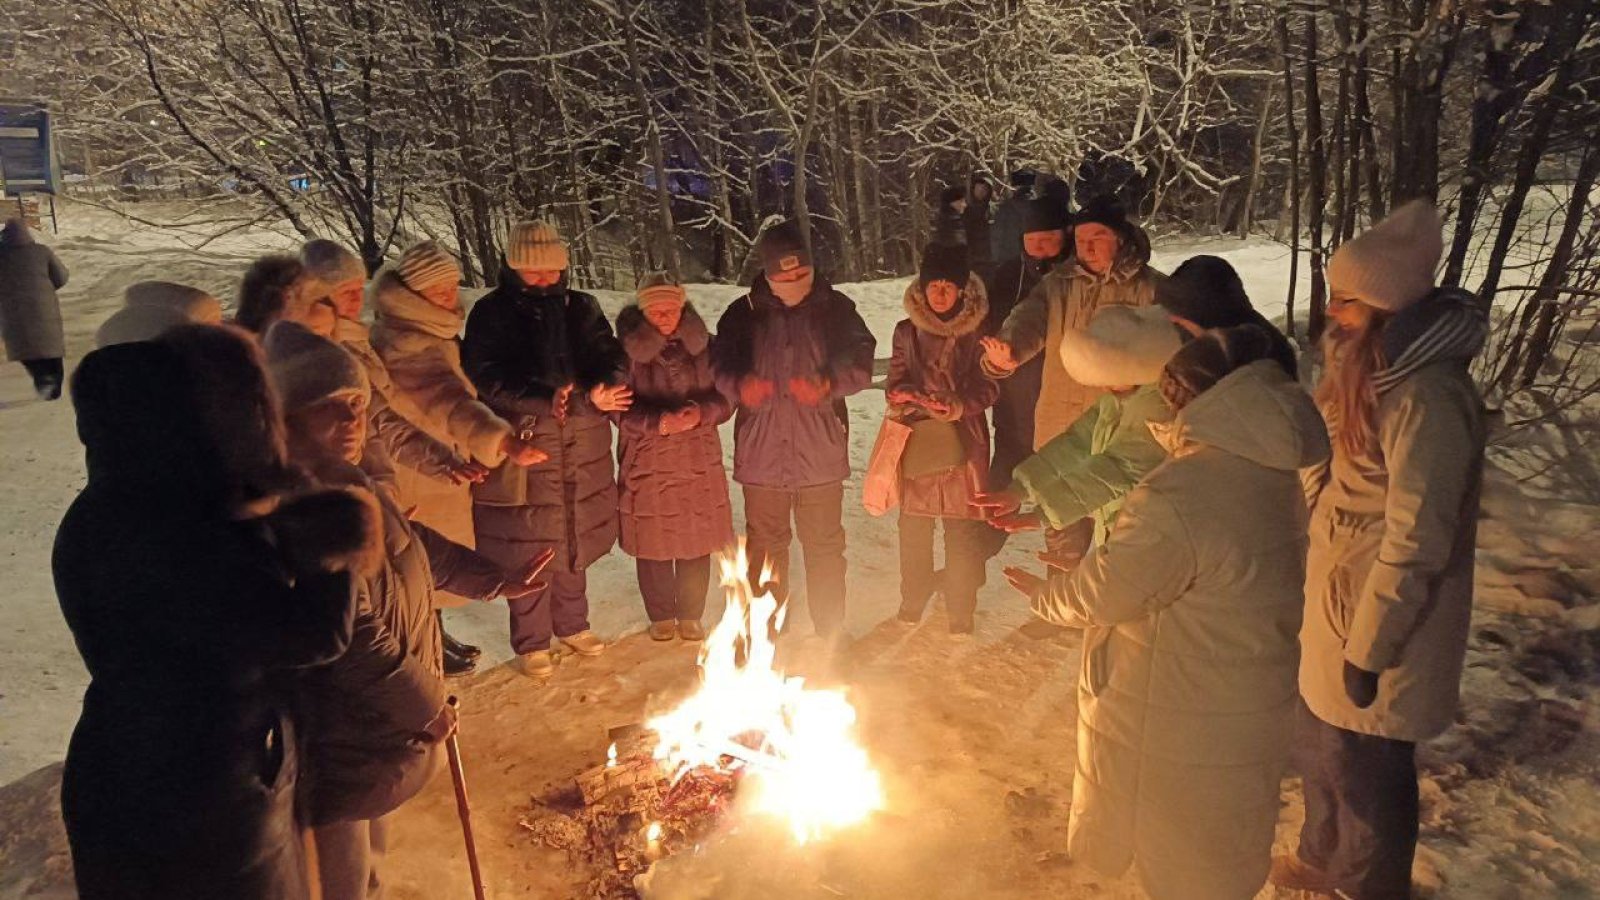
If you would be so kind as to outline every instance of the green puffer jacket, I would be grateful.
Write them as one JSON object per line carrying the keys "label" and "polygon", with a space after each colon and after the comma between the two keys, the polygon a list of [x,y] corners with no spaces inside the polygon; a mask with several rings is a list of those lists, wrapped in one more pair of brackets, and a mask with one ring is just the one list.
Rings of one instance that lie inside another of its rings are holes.
{"label": "green puffer jacket", "polygon": [[1149,425],[1169,422],[1173,416],[1154,385],[1145,385],[1122,397],[1108,391],[1068,429],[1022,463],[1014,471],[1012,488],[1038,508],[1052,529],[1062,529],[1088,515],[1095,517],[1096,543],[1103,543],[1128,491],[1166,458],[1166,452],[1151,432]]}

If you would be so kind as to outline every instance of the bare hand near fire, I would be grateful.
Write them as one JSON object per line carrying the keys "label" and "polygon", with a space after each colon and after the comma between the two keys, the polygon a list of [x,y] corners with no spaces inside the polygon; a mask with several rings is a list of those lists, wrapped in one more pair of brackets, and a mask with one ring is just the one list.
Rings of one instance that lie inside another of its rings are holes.
{"label": "bare hand near fire", "polygon": [[506,438],[504,449],[507,456],[515,465],[526,467],[540,464],[548,460],[548,454],[535,446],[530,442],[513,435]]}
{"label": "bare hand near fire", "polygon": [[455,485],[484,483],[490,471],[488,467],[474,460],[452,459],[445,466],[446,477]]}
{"label": "bare hand near fire", "polygon": [[887,391],[886,398],[891,405],[905,406],[910,405],[920,405],[920,399],[921,395],[914,391],[902,388],[895,388]]}
{"label": "bare hand near fire", "polygon": [[1042,551],[1036,554],[1036,558],[1050,568],[1064,573],[1072,571],[1082,562],[1083,555],[1077,552],[1059,549]]}
{"label": "bare hand near fire", "polygon": [[1012,515],[1019,511],[1024,500],[1020,494],[1009,489],[1002,489],[997,491],[976,493],[971,502],[972,506],[980,511],[986,519]]}
{"label": "bare hand near fire", "polygon": [[610,385],[600,384],[592,388],[589,394],[590,399],[594,406],[602,412],[620,412],[628,410],[633,402],[633,391],[628,385]]}
{"label": "bare hand near fire", "polygon": [[1008,372],[1015,370],[1018,366],[1013,349],[1007,342],[995,337],[984,337],[979,340],[987,362],[994,368],[1001,371]]}
{"label": "bare hand near fire", "polygon": [[1002,572],[1013,588],[1031,600],[1043,595],[1048,585],[1048,580],[1019,567],[1006,567]]}
{"label": "bare hand near fire", "polygon": [[664,437],[692,430],[700,424],[702,415],[698,403],[691,403],[677,410],[662,413],[660,417],[659,431]]}
{"label": "bare hand near fire", "polygon": [[531,560],[513,578],[504,585],[502,593],[508,600],[519,599],[533,595],[546,588],[548,584],[538,580],[539,576],[554,558],[555,552],[554,548],[547,548]]}
{"label": "bare hand near fire", "polygon": [[1042,526],[1042,519],[1039,513],[1035,512],[1031,513],[1016,512],[1010,514],[991,517],[988,521],[991,526],[1010,533],[1040,530]]}

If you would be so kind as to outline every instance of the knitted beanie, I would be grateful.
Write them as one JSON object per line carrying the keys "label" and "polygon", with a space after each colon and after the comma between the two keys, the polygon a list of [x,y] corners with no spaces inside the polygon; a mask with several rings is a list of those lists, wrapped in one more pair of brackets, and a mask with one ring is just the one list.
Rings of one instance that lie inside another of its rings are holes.
{"label": "knitted beanie", "polygon": [[1273,351],[1273,340],[1266,330],[1256,325],[1242,325],[1234,327],[1206,331],[1183,346],[1166,364],[1159,379],[1159,391],[1171,410],[1177,412],[1236,370],[1259,360],[1271,358]]}
{"label": "knitted beanie", "polygon": [[939,199],[941,207],[949,206],[957,201],[964,199],[966,196],[966,190],[959,186],[950,186],[942,190]]}
{"label": "knitted beanie", "polygon": [[794,220],[787,220],[771,227],[762,233],[757,242],[757,251],[762,263],[764,273],[769,277],[799,268],[812,266],[812,257],[807,249],[798,225]]}
{"label": "knitted beanie", "polygon": [[1065,231],[1070,221],[1070,215],[1067,205],[1054,198],[1045,196],[1029,199],[1023,209],[1021,230],[1023,234],[1053,231]]}
{"label": "knitted beanie", "polygon": [[408,248],[401,257],[396,267],[399,277],[411,290],[421,293],[433,286],[459,284],[462,272],[453,256],[432,241],[425,241]]}
{"label": "knitted beanie", "polygon": [[1103,225],[1125,236],[1132,234],[1133,227],[1127,216],[1126,210],[1118,200],[1109,195],[1101,195],[1090,200],[1073,218],[1073,225],[1078,226],[1090,224],[1098,224]]}
{"label": "knitted beanie", "polygon": [[919,283],[923,288],[935,281],[947,281],[955,285],[958,290],[966,287],[971,272],[966,245],[956,244],[929,243],[923,250],[919,272]]}
{"label": "knitted beanie", "polygon": [[1156,382],[1168,361],[1183,344],[1178,329],[1159,307],[1133,307],[1117,305],[1099,309],[1086,329],[1068,329],[1063,333],[1060,354],[1068,375],[1079,384],[1089,387],[1139,386]]}
{"label": "knitted beanie", "polygon": [[303,409],[327,398],[348,393],[366,394],[370,389],[366,370],[356,358],[333,341],[315,334],[298,323],[281,320],[269,329],[263,343],[269,373],[287,414]]}
{"label": "knitted beanie", "polygon": [[507,239],[506,261],[511,268],[520,270],[561,271],[567,269],[569,264],[568,250],[554,225],[541,220],[516,223],[512,228]]}
{"label": "knitted beanie", "polygon": [[1203,329],[1231,327],[1251,322],[1257,317],[1238,274],[1228,262],[1216,256],[1202,255],[1193,257],[1183,263],[1155,288],[1155,302],[1170,314],[1191,321]]}
{"label": "knitted beanie", "polygon": [[1443,251],[1442,222],[1432,203],[1424,198],[1405,203],[1380,222],[1338,248],[1327,265],[1326,274],[1330,289],[1382,310],[1395,313],[1414,304],[1429,294],[1435,286],[1435,271]]}
{"label": "knitted beanie", "polygon": [[312,276],[330,286],[335,286],[352,281],[365,282],[367,277],[366,269],[361,259],[341,245],[333,241],[324,239],[313,239],[302,246],[300,254],[301,262]]}
{"label": "knitted beanie", "polygon": [[1013,171],[1009,180],[1013,189],[1019,193],[1032,192],[1038,174],[1033,170],[1025,168]]}
{"label": "knitted beanie", "polygon": [[668,304],[683,304],[686,300],[686,292],[683,286],[677,283],[666,272],[654,272],[645,276],[640,282],[636,292],[639,307],[643,310],[654,306]]}

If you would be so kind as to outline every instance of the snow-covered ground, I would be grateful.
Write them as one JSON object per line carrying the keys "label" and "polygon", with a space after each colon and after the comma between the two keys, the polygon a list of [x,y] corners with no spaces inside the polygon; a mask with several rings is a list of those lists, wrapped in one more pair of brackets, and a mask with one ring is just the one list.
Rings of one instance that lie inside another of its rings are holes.
{"label": "snow-covered ground", "polygon": [[[1032,643],[1015,633],[1027,611],[991,566],[974,639],[951,639],[938,612],[917,630],[893,624],[898,595],[894,519],[874,519],[859,508],[859,474],[846,494],[850,568],[849,629],[857,637],[848,674],[867,744],[886,779],[889,811],[851,836],[797,853],[757,827],[724,836],[698,856],[664,867],[656,886],[672,897],[1072,897],[1133,896],[1126,883],[1108,884],[1070,865],[1062,854],[1071,782],[1077,639]],[[1600,526],[1600,482],[1587,426],[1520,433],[1494,453],[1478,555],[1480,595],[1459,726],[1424,751],[1424,826],[1418,880],[1442,897],[1587,897],[1600,886],[1600,793],[1596,685],[1600,683],[1600,572],[1590,538]],[[451,632],[484,647],[486,672],[456,683],[465,704],[462,739],[493,897],[581,897],[586,876],[553,851],[536,848],[516,826],[531,797],[603,758],[606,728],[633,722],[694,682],[692,648],[648,642],[631,559],[617,552],[592,568],[593,626],[619,644],[598,660],[565,659],[551,683],[540,688],[497,665],[509,655],[504,608],[488,604],[450,613]],[[0,897],[71,897],[52,791],[86,678],[54,601],[48,559],[55,526],[84,479],[69,403],[37,403],[19,365],[0,371],[0,784],[48,767],[0,791]],[[119,304],[122,287],[147,277],[187,281],[227,297],[252,254],[295,245],[288,235],[257,228],[207,242],[181,232],[134,224],[98,210],[68,205],[54,246],[74,276],[63,297],[73,360],[89,348],[93,330]],[[390,872],[399,899],[464,895],[466,872],[448,779],[441,777],[400,816]],[[1217,239],[1162,243],[1155,262],[1166,270],[1193,253],[1217,253],[1233,261],[1262,311],[1279,316],[1287,289],[1287,250],[1271,242]],[[842,287],[857,300],[886,357],[905,279]],[[884,401],[870,390],[851,401],[853,454],[858,474],[870,449]],[[739,292],[731,286],[692,286],[689,296],[712,321]],[[1300,813],[1298,787],[1286,782],[1280,845],[1290,845]],[[1002,563],[1026,563],[1033,541],[1013,541]],[[612,314],[628,301],[625,293],[600,295]]]}

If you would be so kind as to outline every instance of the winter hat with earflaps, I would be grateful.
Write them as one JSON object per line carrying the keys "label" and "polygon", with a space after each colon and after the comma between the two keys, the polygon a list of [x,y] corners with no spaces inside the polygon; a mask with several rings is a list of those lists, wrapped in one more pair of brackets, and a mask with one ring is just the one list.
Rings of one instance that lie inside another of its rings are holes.
{"label": "winter hat with earflaps", "polygon": [[282,321],[270,327],[263,343],[268,369],[286,414],[303,409],[327,398],[350,393],[369,394],[370,385],[364,368],[357,359],[333,341],[315,334],[297,323]]}
{"label": "winter hat with earflaps", "polygon": [[219,324],[223,318],[221,302],[205,291],[185,285],[160,281],[137,282],[127,288],[124,295],[125,306],[105,321],[95,333],[96,346],[101,347],[152,340],[171,328],[185,324]]}
{"label": "winter hat with earflaps", "polygon": [[681,305],[686,302],[686,292],[683,286],[670,277],[668,273],[658,271],[647,274],[640,282],[636,291],[637,302],[641,310],[659,305],[672,304]]}
{"label": "winter hat with earflaps", "polygon": [[1435,285],[1435,271],[1443,251],[1442,224],[1436,208],[1427,199],[1417,199],[1402,205],[1383,220],[1338,248],[1327,265],[1326,274],[1330,289],[1379,309],[1394,313],[1413,305],[1431,293]]}
{"label": "winter hat with earflaps", "polygon": [[806,246],[798,225],[794,220],[787,220],[766,229],[757,240],[757,252],[761,260],[764,274],[770,278],[795,269],[813,266],[812,257]]}
{"label": "winter hat with earflaps", "polygon": [[424,241],[407,249],[396,265],[396,272],[405,285],[417,293],[422,293],[432,287],[448,284],[455,285],[461,281],[461,270],[453,256],[432,241]]}
{"label": "winter hat with earflaps", "polygon": [[1021,230],[1023,234],[1052,231],[1066,231],[1070,222],[1070,214],[1066,205],[1057,199],[1042,196],[1028,200],[1023,209]]}
{"label": "winter hat with earflaps", "polygon": [[1081,385],[1100,388],[1144,385],[1156,382],[1160,377],[1164,366],[1183,343],[1178,330],[1160,307],[1133,307],[1119,305],[1100,308],[1086,328],[1065,330],[1060,349],[1061,358],[1068,375]]}
{"label": "winter hat with earflaps", "polygon": [[515,270],[565,271],[569,264],[568,250],[554,225],[541,220],[516,223],[512,228],[508,236],[505,258],[508,265]]}
{"label": "winter hat with earflaps", "polygon": [[966,245],[954,244],[930,243],[924,248],[919,269],[918,282],[923,288],[935,281],[947,281],[957,286],[958,290],[966,287],[971,271]]}
{"label": "winter hat with earflaps", "polygon": [[326,239],[313,239],[302,246],[300,257],[302,263],[310,274],[330,287],[353,281],[365,282],[367,278],[366,268],[360,258],[340,244]]}
{"label": "winter hat with earflaps", "polygon": [[1165,365],[1158,381],[1159,391],[1170,409],[1176,413],[1235,370],[1259,360],[1272,358],[1273,343],[1270,335],[1258,325],[1249,324],[1206,331],[1184,345]]}

